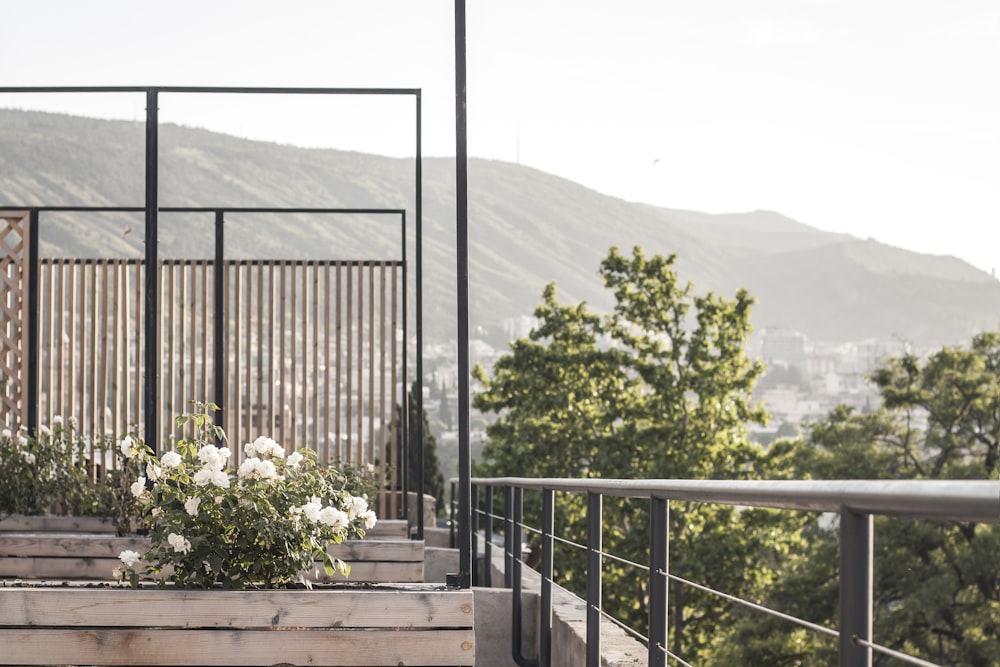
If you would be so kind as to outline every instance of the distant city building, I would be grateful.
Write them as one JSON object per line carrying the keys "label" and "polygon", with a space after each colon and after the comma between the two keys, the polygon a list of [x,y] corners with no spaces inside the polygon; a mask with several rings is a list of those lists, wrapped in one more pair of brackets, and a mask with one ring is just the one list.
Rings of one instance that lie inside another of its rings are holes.
{"label": "distant city building", "polygon": [[526,338],[532,330],[538,326],[540,320],[531,316],[523,315],[518,317],[504,319],[502,322],[503,329],[509,340],[513,340]]}
{"label": "distant city building", "polygon": [[780,364],[786,366],[795,366],[803,368],[806,360],[806,349],[807,339],[805,335],[795,330],[780,328],[767,328],[762,335],[762,356],[767,364]]}

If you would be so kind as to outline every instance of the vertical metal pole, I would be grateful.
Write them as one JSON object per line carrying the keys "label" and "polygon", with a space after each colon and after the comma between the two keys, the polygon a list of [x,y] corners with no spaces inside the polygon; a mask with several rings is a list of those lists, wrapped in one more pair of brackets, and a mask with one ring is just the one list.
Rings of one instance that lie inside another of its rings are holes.
{"label": "vertical metal pole", "polygon": [[872,632],[873,578],[873,519],[871,514],[857,514],[845,508],[840,512],[840,576],[839,667],[870,667],[872,663],[872,653],[870,648],[856,643],[855,638],[871,641]]}
{"label": "vertical metal pole", "polygon": [[586,667],[601,667],[600,651],[602,588],[602,495],[590,492],[588,496],[587,524],[588,528],[587,577],[587,614]]}
{"label": "vertical metal pole", "polygon": [[419,451],[417,462],[417,493],[418,511],[416,540],[424,540],[423,498],[425,489],[425,451],[425,435],[423,431],[424,419],[423,395],[422,391],[424,374],[423,369],[423,341],[422,256],[422,172],[421,95],[419,90],[415,95],[416,117],[415,211],[415,217],[416,309],[416,380],[421,390],[416,397],[418,418],[417,423],[417,440]]}
{"label": "vertical metal pole", "polygon": [[493,540],[493,503],[494,487],[491,485],[487,485],[485,491],[485,513],[486,515],[484,547],[484,563],[483,580],[482,585],[488,588],[492,587],[492,562]]}
{"label": "vertical metal pole", "polygon": [[39,210],[33,207],[29,212],[27,235],[28,254],[27,259],[27,277],[28,281],[27,302],[27,349],[22,351],[27,357],[26,395],[21,399],[26,401],[26,414],[23,415],[30,433],[36,433],[39,425],[38,404],[39,391],[38,386],[39,364],[39,285],[40,275],[38,242],[39,236]]}
{"label": "vertical metal pole", "polygon": [[513,518],[514,514],[514,488],[510,486],[506,486],[504,492],[504,504],[505,508],[504,519],[504,588],[512,588],[513,584],[513,550],[514,522]]}
{"label": "vertical metal pole", "polygon": [[[224,310],[225,294],[224,211],[220,209],[215,211],[215,238],[213,280],[213,296],[214,302],[213,321],[214,333],[213,338],[214,356],[213,369],[214,373],[213,402],[223,408],[229,408],[223,404],[224,389],[226,380],[226,370],[227,356],[225,352],[225,314]],[[225,429],[225,410],[219,410],[214,413],[214,420],[217,425]]]}
{"label": "vertical metal pole", "polygon": [[554,491],[550,489],[543,489],[542,541],[541,586],[539,636],[539,657],[538,662],[541,667],[547,667],[551,664],[552,622],[552,584],[554,565],[553,561],[554,505]]}
{"label": "vertical metal pole", "polygon": [[456,529],[456,501],[457,485],[455,481],[451,481],[450,486],[449,519],[449,547],[453,549],[457,548]]}
{"label": "vertical metal pole", "polygon": [[479,496],[478,486],[473,484],[471,488],[472,513],[471,520],[472,548],[472,581],[473,585],[482,585],[479,581],[478,550],[479,514],[478,512]]}
{"label": "vertical metal pole", "polygon": [[[401,433],[400,462],[402,489],[402,503],[403,517],[409,520],[410,439],[411,391],[412,387],[408,375],[408,281],[409,265],[407,258],[406,218],[404,210],[401,217],[401,248],[403,265],[402,322],[403,329],[402,372],[403,380]],[[418,412],[418,421],[422,424],[422,412]]]}
{"label": "vertical metal pole", "polygon": [[470,394],[469,332],[468,227],[468,174],[466,87],[466,25],[465,0],[455,0],[456,165],[456,258],[458,339],[457,343],[458,353],[459,505],[459,569],[457,584],[464,589],[471,586],[471,537],[469,526],[471,464],[469,423]]}
{"label": "vertical metal pole", "polygon": [[158,404],[160,366],[159,349],[158,221],[158,92],[155,87],[146,90],[145,197],[145,281],[144,302],[145,318],[144,341],[145,346],[144,363],[144,386],[143,405],[144,439],[155,453],[159,453]]}
{"label": "vertical metal pole", "polygon": [[667,629],[668,578],[669,566],[669,538],[668,534],[669,518],[669,502],[666,498],[650,497],[650,548],[648,616],[648,663],[649,667],[666,667]]}

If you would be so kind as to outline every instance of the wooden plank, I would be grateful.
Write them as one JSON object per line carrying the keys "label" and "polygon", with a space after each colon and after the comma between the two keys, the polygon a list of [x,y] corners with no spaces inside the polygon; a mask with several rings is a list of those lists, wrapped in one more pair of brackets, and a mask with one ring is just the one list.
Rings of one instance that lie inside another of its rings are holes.
{"label": "wooden plank", "polygon": [[[38,557],[10,557],[0,558],[0,577],[41,580],[89,579],[103,581],[113,581],[113,570],[121,564],[117,557],[90,557],[68,558]],[[318,561],[315,570],[307,575],[310,580],[320,582],[357,583],[422,583],[424,574],[423,562],[404,561],[396,562],[347,561],[351,567],[350,577],[344,577],[338,574],[332,577],[328,576]],[[169,575],[169,570],[164,569],[163,575]]]}
{"label": "wooden plank", "polygon": [[471,590],[450,590],[442,587],[344,588],[304,590],[256,590],[250,591],[104,588],[72,586],[31,587],[0,588],[0,626],[91,627],[107,626],[128,627],[155,626],[169,628],[267,628],[278,627],[311,628],[335,627],[348,628],[395,628],[404,629],[473,627],[473,595]]}
{"label": "wooden plank", "polygon": [[13,531],[17,532],[34,531],[59,531],[72,532],[115,533],[114,525],[111,521],[97,517],[80,517],[47,515],[37,516],[13,515],[0,519],[0,532]]}
{"label": "wooden plank", "polygon": [[474,665],[475,641],[473,630],[423,631],[353,631],[337,630],[285,631],[279,634],[267,631],[185,630],[55,630],[1,629],[0,634],[4,664],[28,665],[61,663],[115,665],[143,664],[152,665],[271,665],[276,664],[346,666],[358,667],[413,664],[426,665]]}
{"label": "wooden plank", "polygon": [[116,559],[121,551],[127,549],[144,552],[148,549],[150,543],[148,538],[140,537],[119,537],[98,534],[74,533],[0,533],[0,556],[17,557],[28,557],[32,556],[56,558],[107,557]]}
{"label": "wooden plank", "polygon": [[366,533],[366,540],[379,540],[396,538],[405,540],[408,536],[408,522],[403,519],[383,519],[380,517],[375,527]]}

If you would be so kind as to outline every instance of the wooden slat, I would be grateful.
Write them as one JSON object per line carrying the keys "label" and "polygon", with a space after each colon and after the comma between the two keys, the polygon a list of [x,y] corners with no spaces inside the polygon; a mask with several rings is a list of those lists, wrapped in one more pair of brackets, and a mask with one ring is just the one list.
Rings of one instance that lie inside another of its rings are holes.
{"label": "wooden slat", "polygon": [[[122,564],[116,557],[66,558],[32,557],[0,558],[0,577],[41,580],[57,580],[82,579],[112,582],[114,569]],[[350,576],[346,577],[339,574],[332,576],[327,575],[321,564],[317,563],[316,568],[306,575],[308,579],[319,582],[362,583],[422,583],[424,576],[423,562],[356,562],[346,561],[351,567]],[[167,577],[172,570],[165,568],[163,574]]]}
{"label": "wooden slat", "polygon": [[[116,559],[123,550],[128,549],[144,553],[150,546],[150,538],[135,536],[121,537],[88,533],[54,533],[48,534],[33,532],[0,532],[0,557],[45,557],[53,559],[68,558],[77,559],[103,557]],[[424,546],[423,541],[399,540],[348,540],[340,544],[330,544],[327,551],[333,556],[348,561],[397,562],[422,562]]]}
{"label": "wooden slat", "polygon": [[59,663],[121,665],[137,664],[158,665],[270,665],[277,664],[376,667],[382,665],[473,665],[475,660],[475,641],[473,630],[404,631],[392,630],[377,631],[323,630],[298,631],[290,630],[277,634],[268,631],[128,630],[45,630],[1,629],[0,642],[5,646],[3,658],[5,664],[48,664]]}
{"label": "wooden slat", "polygon": [[303,628],[341,627],[346,628],[452,628],[471,627],[473,620],[473,599],[471,590],[459,590],[421,585],[412,587],[406,586],[301,590],[263,590],[247,591],[162,589],[152,588],[135,590],[77,586],[51,586],[0,588],[0,626],[67,626],[90,627],[113,625],[117,627],[238,628],[267,628],[277,626]]}

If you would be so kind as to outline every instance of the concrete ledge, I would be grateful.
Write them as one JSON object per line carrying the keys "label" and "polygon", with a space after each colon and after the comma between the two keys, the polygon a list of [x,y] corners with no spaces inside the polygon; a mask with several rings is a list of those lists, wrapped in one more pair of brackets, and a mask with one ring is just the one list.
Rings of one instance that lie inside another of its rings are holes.
{"label": "concrete ledge", "polygon": [[[475,603],[476,667],[516,667],[512,654],[511,621],[511,602],[512,590],[503,588],[503,549],[494,549],[492,562],[494,588],[474,587]],[[586,601],[557,587],[553,588],[552,667],[578,667],[586,663]],[[604,621],[601,632],[603,667],[639,667],[647,664],[647,648],[611,622]],[[529,659],[538,655],[539,604],[541,579],[539,573],[523,567],[522,604],[522,655]],[[445,574],[458,571],[458,550],[428,547],[425,551],[425,576],[428,583],[445,581]],[[483,554],[479,554],[480,564],[485,566]]]}

